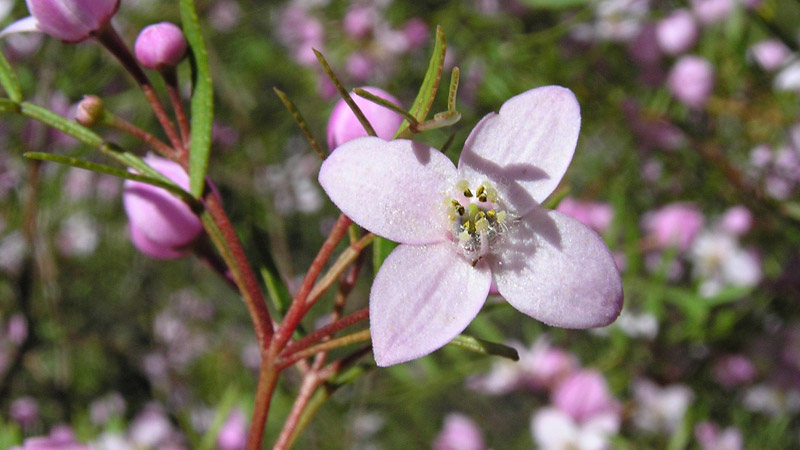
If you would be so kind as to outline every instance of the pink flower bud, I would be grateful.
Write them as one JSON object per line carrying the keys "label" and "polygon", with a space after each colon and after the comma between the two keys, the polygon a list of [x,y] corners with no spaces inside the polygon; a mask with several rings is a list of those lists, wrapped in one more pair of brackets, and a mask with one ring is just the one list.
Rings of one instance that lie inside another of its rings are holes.
{"label": "pink flower bud", "polygon": [[37,29],[51,36],[66,42],[76,42],[83,41],[99,30],[106,26],[119,7],[120,0],[26,0],[27,7],[37,23]]}
{"label": "pink flower bud", "polygon": [[138,36],[134,47],[136,56],[139,62],[145,67],[152,70],[160,70],[163,68],[173,67],[179,64],[186,54],[187,44],[182,30],[177,26],[168,22],[162,22],[145,27]]}
{"label": "pink flower bud", "polygon": [[104,102],[100,97],[93,95],[86,95],[78,105],[75,115],[75,120],[80,124],[87,127],[91,127],[98,123],[103,118],[104,112]]}
{"label": "pink flower bud", "polygon": [[[128,180],[124,183],[123,203],[130,222],[130,230],[133,243],[140,251],[151,257],[158,259],[169,259],[181,257],[186,253],[185,248],[201,235],[203,228],[202,223],[186,204],[165,190],[145,183]],[[178,164],[160,157],[149,155],[144,159],[149,165],[184,189],[189,188],[189,177]]]}
{"label": "pink flower bud", "polygon": [[768,39],[755,44],[749,49],[749,53],[752,59],[764,70],[768,72],[772,72],[782,67],[787,60],[790,54],[789,48],[779,40],[775,39]]}
{"label": "pink flower bud", "polygon": [[672,93],[677,99],[691,108],[701,108],[707,101],[714,87],[714,69],[710,62],[703,58],[692,55],[688,55],[680,58],[673,67],[668,77],[667,86]]}
{"label": "pink flower bud", "polygon": [[676,55],[689,50],[696,40],[698,35],[698,30],[692,15],[687,9],[677,9],[664,19],[659,22],[656,29],[656,35],[660,48],[666,53],[672,55]]}
{"label": "pink flower bud", "polygon": [[599,414],[608,413],[617,413],[619,409],[619,404],[609,393],[606,381],[601,373],[591,370],[584,370],[573,374],[561,383],[553,393],[552,402],[560,410],[568,414],[577,422],[584,422]]}
{"label": "pink flower bud", "polygon": [[[367,133],[344,100],[340,100],[333,109],[328,123],[327,134],[327,140],[330,149],[334,149],[346,142],[359,137],[367,136]],[[353,99],[364,114],[381,139],[388,140],[392,138],[402,122],[402,117],[390,110],[356,95],[352,95]],[[373,94],[400,106],[400,102],[392,95],[380,89],[371,87],[362,88]]]}

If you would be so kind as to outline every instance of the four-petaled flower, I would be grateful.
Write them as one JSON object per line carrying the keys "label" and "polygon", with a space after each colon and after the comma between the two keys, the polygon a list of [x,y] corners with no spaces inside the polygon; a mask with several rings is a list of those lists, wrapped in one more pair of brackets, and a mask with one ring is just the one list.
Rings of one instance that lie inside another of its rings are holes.
{"label": "four-petaled flower", "polygon": [[382,367],[418,358],[440,348],[464,330],[482,308],[493,282],[501,295],[516,309],[547,324],[569,328],[587,328],[607,325],[617,317],[622,306],[622,284],[610,252],[597,234],[575,219],[539,206],[558,185],[572,159],[580,128],[580,107],[571,91],[561,87],[549,86],[527,91],[508,100],[498,114],[490,113],[480,121],[467,139],[457,167],[438,150],[409,140],[386,141],[370,137],[357,139],[340,146],[323,162],[318,180],[333,202],[353,221],[376,234],[401,244],[388,256],[374,280],[370,294],[370,324],[375,360]]}

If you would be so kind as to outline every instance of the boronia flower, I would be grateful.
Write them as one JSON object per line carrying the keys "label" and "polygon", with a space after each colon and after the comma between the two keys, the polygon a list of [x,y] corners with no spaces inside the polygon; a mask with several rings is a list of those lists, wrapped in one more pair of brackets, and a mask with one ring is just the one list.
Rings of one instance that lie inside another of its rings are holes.
{"label": "boronia flower", "polygon": [[464,330],[482,308],[493,281],[501,295],[519,311],[551,325],[569,328],[587,328],[607,325],[617,317],[622,306],[622,284],[610,252],[598,235],[574,218],[539,206],[557,186],[572,159],[580,128],[580,108],[572,92],[562,87],[549,86],[527,91],[508,100],[498,114],[490,113],[480,121],[467,139],[457,167],[438,150],[409,140],[384,141],[373,137],[358,138],[342,145],[325,160],[320,171],[319,182],[335,204],[353,221],[376,234],[401,244],[390,254],[375,277],[370,294],[370,324],[375,360],[382,367],[418,358],[440,348]]}
{"label": "boronia flower", "polygon": [[26,4],[31,15],[10,25],[0,33],[0,37],[9,34],[21,32],[39,31],[66,42],[79,42],[88,38],[94,33],[105,27],[119,8],[120,0],[26,0]]}

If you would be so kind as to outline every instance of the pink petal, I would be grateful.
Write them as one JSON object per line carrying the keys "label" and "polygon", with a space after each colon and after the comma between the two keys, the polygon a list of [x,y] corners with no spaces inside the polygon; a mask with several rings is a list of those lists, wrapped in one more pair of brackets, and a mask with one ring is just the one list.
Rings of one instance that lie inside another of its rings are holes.
{"label": "pink petal", "polygon": [[491,274],[485,263],[480,263],[475,267],[457,251],[450,242],[423,246],[401,245],[390,254],[376,276],[370,294],[370,326],[375,360],[379,366],[387,366],[408,361],[426,355],[443,346],[463,331],[478,313],[486,299],[491,281]]}
{"label": "pink petal", "polygon": [[148,256],[155,259],[166,260],[180,258],[186,255],[189,251],[175,248],[158,243],[150,239],[145,233],[134,226],[132,224],[129,229],[130,230],[131,240],[134,245],[139,251]]}
{"label": "pink petal", "polygon": [[500,255],[493,263],[494,276],[499,292],[513,306],[520,311],[550,325],[567,328],[590,328],[608,325],[618,316],[622,306],[623,294],[620,276],[609,250],[597,234],[577,220],[556,211],[537,209],[511,226],[506,235]]}
{"label": "pink petal", "polygon": [[472,131],[466,142],[459,161],[459,173],[468,180],[479,183],[487,179],[493,183],[512,212],[518,217],[523,216],[535,206],[545,200],[560,182],[572,158],[577,141],[581,122],[579,105],[573,93],[568,89],[557,86],[545,86],[522,93],[506,101],[498,114],[491,113],[484,117]]}
{"label": "pink petal", "polygon": [[38,22],[35,17],[29,16],[22,19],[16,21],[9,25],[0,32],[0,38],[4,37],[11,34],[27,32],[41,32]]}
{"label": "pink petal", "polygon": [[455,184],[456,171],[451,161],[438,150],[407,140],[384,141],[378,138],[366,137],[350,141],[337,148],[325,161],[320,169],[319,180],[323,188],[335,204],[356,223],[376,234],[394,241],[409,244],[430,244],[450,239],[449,222],[444,206],[444,192]]}

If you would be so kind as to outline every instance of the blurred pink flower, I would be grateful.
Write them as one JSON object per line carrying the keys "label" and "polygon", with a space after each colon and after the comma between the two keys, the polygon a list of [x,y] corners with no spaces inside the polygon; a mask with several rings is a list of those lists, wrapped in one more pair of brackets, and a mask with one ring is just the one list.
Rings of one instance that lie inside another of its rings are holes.
{"label": "blurred pink flower", "polygon": [[622,303],[622,283],[608,248],[596,234],[580,222],[558,212],[541,209],[538,205],[554,191],[571,161],[580,128],[579,104],[570,90],[549,85],[523,93],[506,101],[499,114],[491,113],[483,118],[467,139],[457,167],[440,151],[409,140],[384,141],[377,138],[361,138],[342,145],[324,161],[318,180],[335,204],[354,222],[379,235],[401,243],[388,257],[376,276],[370,294],[370,322],[375,360],[382,367],[422,357],[451,341],[474,319],[485,301],[493,280],[502,296],[518,310],[551,325],[572,328],[589,328],[607,325],[618,316]]}
{"label": "blurred pink flower", "polygon": [[247,433],[248,435],[247,419],[243,411],[238,408],[234,408],[230,413],[228,417],[222,426],[217,437],[217,450],[240,450],[244,449],[247,443]]}
{"label": "blurred pink flower", "polygon": [[347,59],[346,66],[347,71],[354,80],[361,82],[371,78],[375,68],[375,63],[369,55],[359,52],[354,52],[349,55]]}
{"label": "blurred pink flower", "polygon": [[352,39],[362,39],[367,37],[372,32],[375,21],[375,11],[371,8],[364,6],[351,6],[347,11],[343,19],[342,27],[345,33]]}
{"label": "blurred pink flower", "polygon": [[581,423],[574,420],[571,416],[556,408],[547,407],[538,410],[532,419],[531,427],[534,439],[541,450],[605,450],[610,448],[610,437],[618,433],[620,425],[620,417],[616,414],[598,414]]}
{"label": "blurred pink flower", "polygon": [[733,427],[729,427],[721,431],[716,424],[709,422],[701,422],[694,427],[694,434],[702,450],[742,450],[744,447],[743,437],[741,431],[737,428]]}
{"label": "blurred pink flower", "polygon": [[[368,135],[361,124],[345,101],[341,98],[334,107],[327,125],[327,140],[330,151],[349,141],[359,137],[364,137]],[[391,140],[403,120],[401,116],[390,110],[354,94],[350,95],[375,130],[378,137],[384,140]],[[392,95],[382,89],[367,86],[362,88],[371,93],[400,106],[400,101]]]}
{"label": "blurred pink flower", "polygon": [[598,415],[609,414],[618,416],[621,410],[619,402],[610,395],[605,378],[601,373],[593,370],[582,370],[572,374],[558,385],[553,392],[551,399],[553,405],[570,416],[578,423],[583,423]]}
{"label": "blurred pink flower", "polygon": [[720,21],[728,17],[733,9],[733,0],[691,0],[691,5],[694,13],[700,22],[705,25]]}
{"label": "blurred pink flower", "polygon": [[22,446],[10,448],[12,450],[90,450],[89,446],[81,444],[75,441],[74,433],[69,429],[62,426],[57,426],[51,432],[49,436],[45,437],[33,437],[25,439]]}
{"label": "blurred pink flower", "polygon": [[20,397],[11,402],[9,409],[9,417],[16,422],[23,428],[29,428],[37,422],[39,418],[39,406],[37,401],[31,397]]}
{"label": "blurred pink flower", "polygon": [[659,22],[656,29],[656,35],[660,48],[666,53],[670,55],[676,55],[684,52],[690,49],[694,44],[698,36],[698,30],[693,15],[686,9],[681,8],[675,10],[668,16]]}
{"label": "blurred pink flower", "polygon": [[713,377],[719,384],[727,388],[735,387],[740,385],[749,383],[755,379],[757,372],[755,367],[749,358],[740,354],[736,354],[723,357],[717,360],[713,368]]}
{"label": "blurred pink flower", "polygon": [[413,50],[421,47],[427,43],[430,38],[430,31],[428,25],[421,19],[416,17],[408,20],[403,26],[403,33],[407,41],[408,47],[409,50]]}
{"label": "blurred pink flower", "polygon": [[692,203],[672,203],[657,210],[645,214],[642,223],[648,237],[660,250],[676,245],[681,252],[686,251],[703,227],[704,218],[701,212]]}
{"label": "blurred pink flower", "polygon": [[709,61],[703,58],[692,55],[688,55],[681,57],[675,64],[668,75],[667,85],[672,94],[681,102],[692,108],[698,109],[703,107],[708,100],[714,88],[714,71],[713,67]]}
{"label": "blurred pink flower", "polygon": [[28,322],[24,315],[20,313],[18,313],[11,316],[8,321],[7,326],[6,336],[13,345],[18,346],[22,344],[28,337]]}
{"label": "blurred pink flower", "polygon": [[[169,259],[181,257],[187,253],[187,247],[203,233],[203,226],[200,220],[185,203],[165,190],[151,185],[126,179],[124,185],[123,204],[130,223],[131,242],[143,253],[155,259]],[[189,178],[187,173],[175,162],[153,155],[149,155],[143,159],[149,165],[184,189],[189,188]]]}
{"label": "blurred pink flower", "polygon": [[106,26],[119,8],[120,0],[26,0],[27,7],[31,15],[8,26],[0,33],[0,37],[8,34],[22,32],[39,31],[66,42],[78,42],[86,39]]}
{"label": "blurred pink flower", "polygon": [[442,430],[436,438],[433,444],[433,450],[483,450],[487,448],[481,431],[477,424],[465,415],[457,413],[450,413],[445,418],[444,425]]}
{"label": "blurred pink flower", "polygon": [[694,397],[692,390],[684,385],[672,385],[661,388],[650,380],[640,379],[633,383],[635,410],[633,416],[635,425],[644,430],[655,432],[674,433],[682,422],[685,414]]}
{"label": "blurred pink flower", "polygon": [[557,206],[556,210],[566,214],[580,221],[600,234],[604,233],[610,225],[613,217],[613,208],[607,203],[587,201],[581,201],[571,197],[566,197]]}
{"label": "blurred pink flower", "polygon": [[756,63],[764,70],[768,72],[772,72],[781,68],[787,61],[791,53],[790,49],[781,41],[777,39],[768,39],[754,44],[749,50],[749,54]]}
{"label": "blurred pink flower", "polygon": [[659,46],[656,29],[656,26],[652,24],[647,24],[642,26],[639,32],[634,39],[632,39],[628,47],[631,56],[634,61],[643,66],[649,66],[658,65],[661,59],[661,50]]}
{"label": "blurred pink flower", "polygon": [[742,236],[748,232],[752,227],[753,219],[752,212],[744,206],[738,205],[728,209],[723,215],[719,223],[720,229],[735,236]]}

